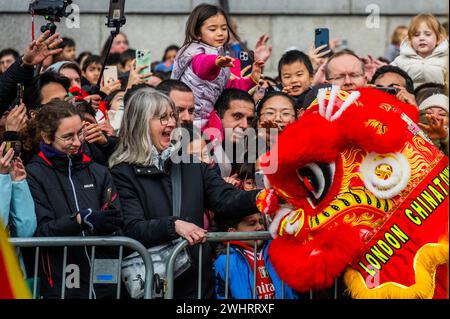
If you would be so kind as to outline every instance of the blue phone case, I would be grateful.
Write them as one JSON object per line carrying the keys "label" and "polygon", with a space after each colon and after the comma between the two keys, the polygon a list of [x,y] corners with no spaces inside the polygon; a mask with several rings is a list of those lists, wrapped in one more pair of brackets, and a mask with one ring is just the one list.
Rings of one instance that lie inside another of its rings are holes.
{"label": "blue phone case", "polygon": [[[328,46],[319,52],[321,52],[329,50],[329,29],[325,28],[317,28],[319,29],[315,29],[315,47],[317,48],[325,44]],[[330,54],[326,55],[329,56],[330,56]]]}

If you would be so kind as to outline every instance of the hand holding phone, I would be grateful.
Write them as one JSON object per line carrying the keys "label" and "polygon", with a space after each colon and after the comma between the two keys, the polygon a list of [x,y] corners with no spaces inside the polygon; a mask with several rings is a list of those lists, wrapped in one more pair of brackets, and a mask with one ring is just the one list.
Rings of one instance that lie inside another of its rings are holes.
{"label": "hand holding phone", "polygon": [[104,85],[111,85],[117,81],[118,79],[118,71],[116,66],[106,66],[105,68],[103,77],[104,81]]}
{"label": "hand holding phone", "polygon": [[[315,48],[317,48],[323,45],[326,45],[326,47],[320,51],[318,52],[323,52],[329,50],[330,50],[330,46],[329,41],[330,43],[329,34],[329,29],[327,28],[319,28],[315,29]],[[327,57],[331,56],[331,52],[324,56]]]}
{"label": "hand holding phone", "polygon": [[24,87],[22,83],[17,83],[17,105],[20,105],[23,101],[23,95]]}
{"label": "hand holding phone", "polygon": [[146,49],[139,49],[137,50],[136,51],[136,69],[139,69],[139,67],[145,67],[138,73],[141,74],[147,74],[151,73],[151,61],[150,50]]}
{"label": "hand holding phone", "polygon": [[16,98],[12,104],[8,109],[8,111],[10,111],[15,107],[23,103],[23,95],[24,87],[22,83],[17,83],[16,90]]}
{"label": "hand holding phone", "polygon": [[20,132],[26,127],[28,118],[27,113],[27,109],[26,107],[23,103],[13,107],[7,115],[6,117],[5,126],[5,130],[7,131]]}
{"label": "hand holding phone", "polygon": [[21,141],[17,140],[13,140],[15,141],[4,141],[5,147],[4,145],[2,157],[5,157],[9,150],[12,149],[13,149],[14,153],[13,158],[19,157],[21,152]]}
{"label": "hand holding phone", "polygon": [[249,68],[244,72],[246,73],[240,75],[243,77],[246,76],[252,73],[252,68],[254,61],[254,52],[252,51],[240,51],[239,54],[240,65],[241,71],[247,68]]}

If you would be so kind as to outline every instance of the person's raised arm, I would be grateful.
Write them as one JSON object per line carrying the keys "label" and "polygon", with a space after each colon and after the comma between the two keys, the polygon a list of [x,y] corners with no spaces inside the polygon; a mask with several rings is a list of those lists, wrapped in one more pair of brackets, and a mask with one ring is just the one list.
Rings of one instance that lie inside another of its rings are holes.
{"label": "person's raised arm", "polygon": [[57,34],[50,36],[50,31],[45,31],[38,39],[31,42],[25,50],[23,55],[2,74],[0,76],[0,108],[9,106],[16,97],[16,87],[18,83],[31,83],[34,75],[35,66],[40,64],[48,57],[62,52],[62,48],[58,48],[58,46],[62,41]]}

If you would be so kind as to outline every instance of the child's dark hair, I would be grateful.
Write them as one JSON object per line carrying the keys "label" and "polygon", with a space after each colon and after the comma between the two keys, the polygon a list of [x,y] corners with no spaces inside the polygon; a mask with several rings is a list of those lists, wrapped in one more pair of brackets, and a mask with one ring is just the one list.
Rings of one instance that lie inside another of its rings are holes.
{"label": "child's dark hair", "polygon": [[183,45],[183,47],[188,45],[197,40],[200,36],[200,29],[204,22],[208,19],[216,15],[221,14],[223,15],[226,21],[228,29],[228,35],[227,44],[230,38],[230,32],[238,42],[242,42],[236,32],[230,23],[230,19],[225,11],[221,8],[217,6],[208,4],[200,4],[194,8],[189,17],[186,24],[185,39]]}
{"label": "child's dark hair", "polygon": [[76,59],[76,61],[80,66],[81,64],[81,62],[85,56],[91,56],[92,54],[92,52],[88,51],[84,51],[80,53]]}
{"label": "child's dark hair", "polygon": [[313,75],[313,67],[308,55],[301,51],[297,50],[292,50],[285,52],[280,59],[278,65],[278,75],[281,80],[281,72],[282,66],[292,64],[296,62],[300,62],[304,64],[306,67],[308,71],[311,76]]}
{"label": "child's dark hair", "polygon": [[134,49],[128,49],[120,55],[120,63],[122,67],[125,67],[126,63],[131,60],[135,59],[136,54],[136,50]]}
{"label": "child's dark hair", "polygon": [[243,181],[250,179],[254,179],[255,177],[255,165],[254,163],[250,163],[244,162],[246,163],[239,163],[236,168],[235,170],[238,175],[238,180],[239,178],[242,182]]}
{"label": "child's dark hair", "polygon": [[101,66],[102,62],[101,57],[97,55],[92,55],[88,57],[87,57],[84,62],[83,65],[83,69],[82,67],[83,72],[87,72],[86,71],[89,66],[89,65],[96,64],[100,64]]}
{"label": "child's dark hair", "polygon": [[225,215],[219,214],[215,214],[214,216],[214,220],[216,224],[217,230],[217,231],[222,232],[227,232],[229,228],[237,228],[238,225],[244,217],[238,217]]}
{"label": "child's dark hair", "polygon": [[62,40],[63,41],[59,44],[58,48],[72,47],[76,47],[76,44],[74,40],[70,38],[67,37],[63,37]]}
{"label": "child's dark hair", "polygon": [[173,50],[178,52],[180,50],[179,46],[175,45],[169,45],[165,50],[161,62],[165,62],[166,61],[166,57],[168,52]]}

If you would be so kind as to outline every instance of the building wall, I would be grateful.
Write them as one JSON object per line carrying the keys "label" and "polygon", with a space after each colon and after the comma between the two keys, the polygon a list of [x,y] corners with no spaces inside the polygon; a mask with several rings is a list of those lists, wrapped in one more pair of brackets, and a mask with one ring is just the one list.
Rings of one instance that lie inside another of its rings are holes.
{"label": "building wall", "polygon": [[[448,21],[448,2],[444,0],[328,0],[313,1],[306,0],[229,0],[229,9],[237,23],[239,36],[248,42],[249,47],[253,47],[261,33],[265,33],[270,36],[273,47],[273,57],[269,62],[266,73],[271,74],[275,73],[277,61],[286,49],[294,47],[304,51],[308,50],[314,40],[314,28],[325,27],[330,28],[330,37],[347,39],[349,48],[361,55],[371,54],[376,57],[381,56],[389,42],[390,36],[394,28],[401,24],[407,25],[412,16],[420,12],[430,12],[439,16],[442,21]],[[161,59],[165,47],[171,44],[181,45],[183,41],[185,25],[189,13],[198,3],[206,2],[217,5],[218,1],[178,0],[127,0],[125,9],[127,21],[122,30],[128,35],[131,48],[148,48],[153,52],[154,60]],[[109,0],[73,0],[80,10],[80,28],[68,28],[64,20],[58,24],[58,32],[65,36],[71,37],[76,41],[78,52],[88,50],[98,54],[111,31],[105,26]],[[27,12],[30,1],[24,0],[0,0],[0,48],[12,47],[22,51],[31,38],[31,19]],[[373,25],[375,21],[370,13],[374,8],[380,12],[379,25]],[[36,29],[46,23],[42,17],[35,17]]]}

